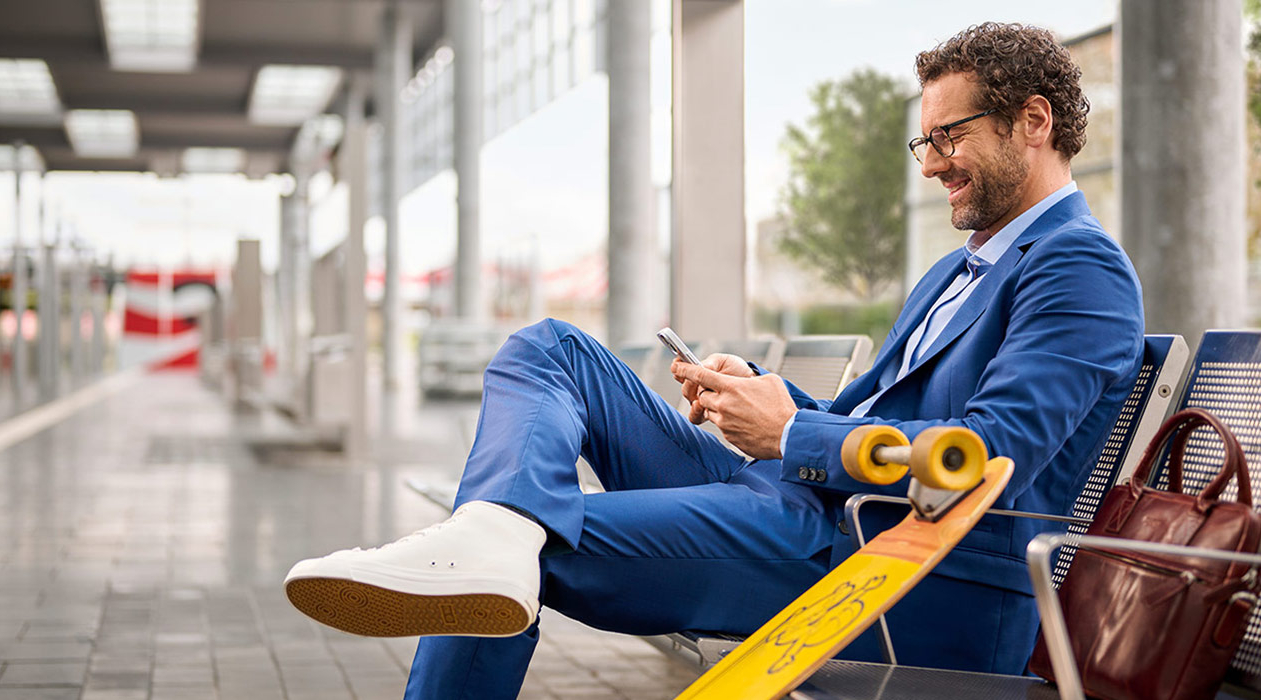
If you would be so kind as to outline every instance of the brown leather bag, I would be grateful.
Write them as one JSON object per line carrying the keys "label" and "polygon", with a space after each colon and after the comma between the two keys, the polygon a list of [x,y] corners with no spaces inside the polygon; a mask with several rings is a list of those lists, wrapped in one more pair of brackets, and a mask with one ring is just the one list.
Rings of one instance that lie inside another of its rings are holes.
{"label": "brown leather bag", "polygon": [[[1256,601],[1257,571],[1244,563],[1134,552],[1083,549],[1078,551],[1058,592],[1074,654],[1086,695],[1113,700],[1135,698],[1188,700],[1213,697],[1244,634],[1249,613]],[[1110,490],[1087,534],[1211,548],[1226,551],[1256,553],[1261,539],[1261,515],[1251,509],[1250,485],[1245,457],[1236,437],[1215,416],[1201,409],[1186,409],[1167,420],[1146,450],[1131,481]],[[1221,436],[1226,456],[1220,472],[1198,497],[1181,493],[1183,455],[1193,429],[1209,425]],[[1145,486],[1156,460],[1172,435],[1168,493]],[[1028,668],[1037,675],[1054,681],[1049,655],[1041,635]],[[1238,479],[1238,503],[1217,499],[1233,475]]]}

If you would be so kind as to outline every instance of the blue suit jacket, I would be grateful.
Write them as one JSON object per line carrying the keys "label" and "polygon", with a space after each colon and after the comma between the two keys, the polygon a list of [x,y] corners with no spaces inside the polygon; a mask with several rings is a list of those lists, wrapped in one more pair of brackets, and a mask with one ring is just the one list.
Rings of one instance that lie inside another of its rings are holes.
{"label": "blue suit jacket", "polygon": [[[1009,456],[1015,463],[1015,474],[995,507],[1068,515],[1141,367],[1143,316],[1139,283],[1128,257],[1092,216],[1081,193],[1073,193],[1049,209],[1027,229],[985,275],[943,331],[903,378],[889,387],[862,419],[847,414],[876,391],[878,378],[889,364],[901,362],[907,337],[922,322],[931,305],[964,267],[964,257],[956,251],[937,262],[914,288],[869,371],[849,384],[834,402],[815,400],[790,384],[789,388],[800,409],[790,430],[783,463],[782,479],[836,492],[842,501],[853,493],[881,492],[905,496],[907,481],[881,488],[850,479],[840,463],[840,447],[849,431],[860,424],[881,423],[895,425],[913,439],[921,430],[938,425],[964,425],[982,436],[991,455]],[[936,569],[936,574],[1021,592],[1031,592],[1023,556],[1028,540],[1047,527],[1033,520],[987,516]],[[864,511],[864,527],[874,532],[895,524],[906,512]],[[847,536],[838,534],[833,551],[834,565],[854,551]],[[799,478],[800,467],[827,469],[822,484]]]}

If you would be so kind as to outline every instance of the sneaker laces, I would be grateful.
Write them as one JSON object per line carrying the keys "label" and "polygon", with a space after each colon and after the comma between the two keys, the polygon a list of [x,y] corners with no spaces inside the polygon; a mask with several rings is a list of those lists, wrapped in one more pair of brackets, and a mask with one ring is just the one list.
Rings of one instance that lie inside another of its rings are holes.
{"label": "sneaker laces", "polygon": [[365,552],[378,551],[394,545],[398,545],[416,541],[441,530],[459,519],[464,515],[464,511],[458,511],[446,520],[415,531],[396,540],[379,546],[367,549],[363,549],[356,547],[348,551],[355,552]]}

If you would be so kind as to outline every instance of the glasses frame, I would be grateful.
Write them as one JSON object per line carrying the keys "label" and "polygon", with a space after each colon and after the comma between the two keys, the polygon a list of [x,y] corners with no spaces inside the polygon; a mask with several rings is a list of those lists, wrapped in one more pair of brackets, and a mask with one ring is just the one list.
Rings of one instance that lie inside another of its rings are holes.
{"label": "glasses frame", "polygon": [[[931,129],[928,136],[921,136],[914,138],[908,142],[908,147],[917,162],[924,163],[916,149],[923,145],[930,145],[944,158],[949,158],[953,156],[956,150],[954,142],[949,130],[971,121],[998,113],[1000,109],[992,108],[982,112],[963,118],[947,124],[938,126]],[[932,134],[939,129],[945,136],[951,152],[945,153],[932,138]]]}

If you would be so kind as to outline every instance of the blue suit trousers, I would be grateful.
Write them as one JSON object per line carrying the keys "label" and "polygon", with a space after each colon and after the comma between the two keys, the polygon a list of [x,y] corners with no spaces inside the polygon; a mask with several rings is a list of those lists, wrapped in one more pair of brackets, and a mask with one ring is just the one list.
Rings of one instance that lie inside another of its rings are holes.
{"label": "blue suit trousers", "polygon": [[[749,460],[725,447],[716,437],[690,424],[683,415],[642,383],[631,370],[595,340],[569,324],[548,319],[511,335],[487,369],[477,435],[461,481],[456,505],[477,499],[509,505],[532,514],[550,533],[541,564],[541,603],[595,628],[631,634],[659,634],[689,629],[751,633],[827,572],[833,538],[844,507],[831,493],[780,480],[780,460]],[[537,625],[513,638],[428,637],[420,639],[405,697],[477,700],[516,697],[539,635]],[[932,610],[933,619],[969,625],[969,637],[981,633],[1001,645],[999,619],[985,621],[986,610]],[[588,495],[580,492],[575,463],[580,454],[591,465],[608,492]],[[869,638],[846,654],[851,658],[879,659],[875,644]],[[923,614],[913,598],[903,602],[910,621]],[[955,666],[990,668],[991,656],[980,662],[965,658]],[[996,616],[1006,592],[995,589],[992,610]],[[958,582],[977,601],[977,585]]]}

